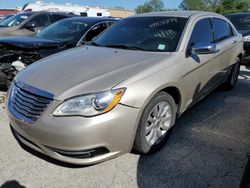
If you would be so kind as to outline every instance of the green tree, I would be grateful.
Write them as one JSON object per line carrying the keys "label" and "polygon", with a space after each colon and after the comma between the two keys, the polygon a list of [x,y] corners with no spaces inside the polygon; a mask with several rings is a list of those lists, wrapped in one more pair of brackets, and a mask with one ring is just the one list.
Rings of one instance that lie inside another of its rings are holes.
{"label": "green tree", "polygon": [[139,5],[135,10],[137,14],[139,14],[148,12],[152,12],[153,10],[151,6],[149,6],[145,3],[144,5]]}
{"label": "green tree", "polygon": [[246,0],[240,0],[242,1],[238,1],[235,6],[236,10],[243,11],[247,11],[249,7],[249,2]]}
{"label": "green tree", "polygon": [[223,14],[235,12],[247,11],[250,4],[250,0],[183,0],[180,5],[179,8],[183,9],[184,10],[198,10],[205,11],[203,10],[210,11],[211,11]]}
{"label": "green tree", "polygon": [[183,0],[179,6],[180,9],[185,10],[204,10],[206,9],[206,5],[204,1],[202,0]]}
{"label": "green tree", "polygon": [[159,0],[151,0],[147,2],[146,1],[143,5],[139,5],[135,10],[137,14],[149,12],[158,11],[162,11],[164,7],[164,5],[163,1]]}
{"label": "green tree", "polygon": [[153,11],[160,11],[164,8],[164,4],[163,1],[159,0],[151,0],[148,2],[149,6],[151,6],[153,9]]}

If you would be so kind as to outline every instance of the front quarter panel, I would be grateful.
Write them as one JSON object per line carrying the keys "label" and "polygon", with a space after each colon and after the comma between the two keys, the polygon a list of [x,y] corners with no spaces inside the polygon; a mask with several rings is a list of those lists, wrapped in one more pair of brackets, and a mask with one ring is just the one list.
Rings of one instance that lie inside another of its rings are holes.
{"label": "front quarter panel", "polygon": [[135,108],[144,108],[151,98],[158,92],[165,88],[170,87],[176,87],[182,94],[182,86],[177,82],[184,73],[184,69],[180,69],[185,61],[184,57],[182,53],[179,54],[176,54],[162,62],[158,63],[153,67],[131,77],[125,81],[115,86],[114,88],[120,88],[125,87],[127,89],[123,97],[120,102],[125,105],[131,106]]}

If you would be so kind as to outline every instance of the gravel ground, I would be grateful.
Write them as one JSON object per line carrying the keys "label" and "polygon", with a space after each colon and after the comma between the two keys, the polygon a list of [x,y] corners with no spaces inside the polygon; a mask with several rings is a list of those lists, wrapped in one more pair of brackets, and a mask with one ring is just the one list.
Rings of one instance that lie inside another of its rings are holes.
{"label": "gravel ground", "polygon": [[[169,141],[161,151],[153,155],[147,156],[143,156],[133,153],[126,154],[117,158],[97,165],[86,167],[80,167],[72,166],[58,162],[35,152],[21,148],[11,134],[8,124],[4,104],[0,104],[0,184],[1,188],[15,188],[25,187],[29,188],[44,187],[135,187],[200,187],[208,187],[229,188],[239,187],[242,176],[248,160],[247,155],[250,151],[250,120],[249,116],[250,112],[250,68],[242,67],[240,79],[236,87],[233,91],[226,92],[219,89],[208,96],[202,101],[186,112],[177,122]],[[0,101],[3,101],[3,93],[0,93]]]}

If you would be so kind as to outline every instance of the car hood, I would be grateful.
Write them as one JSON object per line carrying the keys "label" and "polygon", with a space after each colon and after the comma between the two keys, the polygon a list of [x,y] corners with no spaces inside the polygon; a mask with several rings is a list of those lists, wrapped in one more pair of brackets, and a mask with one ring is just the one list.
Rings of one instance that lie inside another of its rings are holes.
{"label": "car hood", "polygon": [[19,36],[17,37],[8,37],[0,38],[0,46],[6,45],[16,47],[29,49],[40,48],[55,47],[59,47],[60,45],[64,45],[60,42],[59,42],[52,40],[42,38],[34,37]]}
{"label": "car hood", "polygon": [[11,36],[12,32],[14,32],[20,28],[17,26],[15,27],[0,27],[0,37],[2,37]]}
{"label": "car hood", "polygon": [[29,85],[53,94],[55,99],[62,100],[70,97],[88,93],[104,91],[110,89],[119,83],[136,74],[137,73],[149,68],[171,56],[170,54],[127,50],[89,46],[79,47],[62,52],[41,60],[29,66],[18,74],[16,80],[21,81]]}

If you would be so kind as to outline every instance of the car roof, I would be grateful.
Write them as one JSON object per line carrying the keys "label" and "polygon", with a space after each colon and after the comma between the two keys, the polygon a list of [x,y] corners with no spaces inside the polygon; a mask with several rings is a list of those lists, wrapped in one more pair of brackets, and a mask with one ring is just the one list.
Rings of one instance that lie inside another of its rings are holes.
{"label": "car roof", "polygon": [[239,16],[250,15],[250,12],[240,12],[236,13],[227,14],[224,16]]}
{"label": "car roof", "polygon": [[51,14],[63,15],[72,16],[78,16],[76,15],[65,12],[58,12],[44,11],[27,11],[25,12],[20,12],[16,14],[20,14],[33,15],[48,13],[49,14]]}
{"label": "car roof", "polygon": [[30,12],[26,11],[28,12],[19,12],[16,14],[15,15],[25,14],[26,15],[31,15],[35,14],[35,12],[29,11]]}
{"label": "car roof", "polygon": [[60,21],[80,21],[85,22],[83,21],[94,24],[99,22],[106,21],[118,21],[118,20],[113,18],[97,17],[79,17],[81,16],[77,17],[67,18]]}
{"label": "car roof", "polygon": [[202,16],[203,15],[214,15],[218,16],[220,14],[210,12],[200,11],[163,11],[159,12],[155,12],[140,14],[132,16],[130,17],[145,17],[156,16],[177,17],[190,18],[191,16],[198,15]]}

